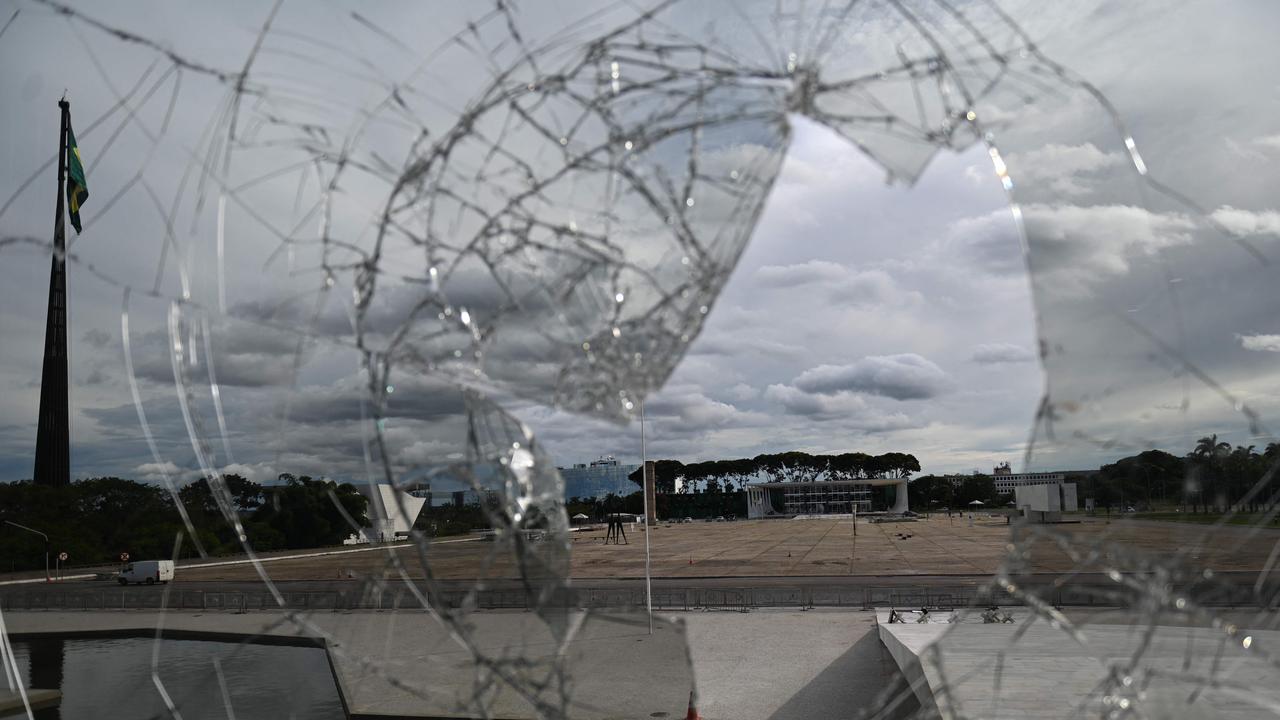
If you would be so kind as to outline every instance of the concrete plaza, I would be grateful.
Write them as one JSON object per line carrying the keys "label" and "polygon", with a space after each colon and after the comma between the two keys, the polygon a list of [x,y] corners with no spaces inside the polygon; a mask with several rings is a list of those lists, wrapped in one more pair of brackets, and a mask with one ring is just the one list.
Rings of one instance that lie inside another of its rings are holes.
{"label": "concrete plaza", "polygon": [[1016,608],[1012,624],[985,624],[970,614],[969,621],[952,624],[907,622],[888,624],[888,610],[879,611],[880,637],[915,687],[923,705],[945,720],[979,717],[995,720],[1042,720],[1090,717],[1134,717],[1187,720],[1272,718],[1280,703],[1280,691],[1275,686],[1276,668],[1269,649],[1280,640],[1275,613],[1225,613],[1210,620],[1169,613],[1150,619],[1128,611],[1073,610],[1066,614],[1073,625],[1070,632]]}
{"label": "concrete plaza", "polygon": [[[937,515],[914,522],[892,523],[858,522],[856,529],[851,519],[767,520],[711,523],[663,523],[651,530],[652,576],[665,578],[962,575],[991,575],[1006,557],[1014,529],[1002,518],[981,513],[973,518]],[[1165,558],[1180,552],[1189,563],[1218,571],[1257,570],[1264,566],[1280,531],[1232,526],[1216,528],[1202,525],[1079,517],[1080,521],[1017,531],[1038,534],[1034,541],[1021,543],[1027,554],[1025,570],[1043,573],[1070,572],[1076,565],[1056,542],[1042,533],[1059,534],[1075,546],[1104,545]],[[638,525],[628,527],[628,545],[604,544],[604,528],[572,533],[571,576],[580,579],[632,578],[644,576],[644,530]],[[436,578],[462,580],[477,577],[477,568],[487,562],[486,578],[515,577],[510,557],[489,541],[458,542],[452,538],[429,547],[428,558]],[[377,551],[274,561],[265,567],[275,580],[326,580],[382,574],[391,567],[387,553]],[[256,570],[244,564],[180,569],[182,581],[256,581]],[[411,577],[421,577],[422,571],[416,548],[403,547],[396,551]],[[1124,565],[1122,553],[1114,561]]]}

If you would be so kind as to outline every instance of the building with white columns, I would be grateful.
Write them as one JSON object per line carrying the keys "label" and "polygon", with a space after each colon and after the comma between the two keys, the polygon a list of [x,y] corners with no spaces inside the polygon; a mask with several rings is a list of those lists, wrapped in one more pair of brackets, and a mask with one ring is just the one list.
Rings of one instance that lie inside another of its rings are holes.
{"label": "building with white columns", "polygon": [[[879,510],[901,515],[909,510],[907,486],[908,478],[866,478],[854,480],[834,480],[799,482],[753,483],[746,485],[749,519],[802,515],[849,514],[854,512],[865,513]],[[892,495],[891,504],[876,501],[874,488],[884,488],[885,495]]]}

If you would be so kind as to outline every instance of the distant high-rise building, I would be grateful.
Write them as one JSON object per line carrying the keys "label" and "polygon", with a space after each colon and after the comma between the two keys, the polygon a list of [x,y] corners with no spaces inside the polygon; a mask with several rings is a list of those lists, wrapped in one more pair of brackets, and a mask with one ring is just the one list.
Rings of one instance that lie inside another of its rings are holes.
{"label": "distant high-rise building", "polygon": [[602,456],[601,458],[588,464],[576,464],[570,468],[558,468],[565,483],[565,497],[587,499],[602,498],[611,493],[620,496],[628,495],[641,490],[640,486],[628,479],[629,475],[639,468],[638,464],[622,464],[612,456]]}

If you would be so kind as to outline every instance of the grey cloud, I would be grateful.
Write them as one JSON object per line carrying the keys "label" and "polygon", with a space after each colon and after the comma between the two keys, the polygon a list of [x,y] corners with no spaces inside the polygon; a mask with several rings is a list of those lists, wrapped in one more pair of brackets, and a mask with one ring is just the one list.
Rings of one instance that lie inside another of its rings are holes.
{"label": "grey cloud", "polygon": [[100,369],[94,369],[84,380],[84,384],[92,386],[93,385],[102,385],[109,384],[111,380],[109,376]]}
{"label": "grey cloud", "polygon": [[975,347],[971,356],[973,362],[986,365],[1033,362],[1037,356],[1031,349],[1018,345],[1006,343],[992,343],[990,344],[982,344]]}
{"label": "grey cloud", "polygon": [[837,422],[851,429],[866,432],[883,432],[911,427],[915,424],[904,412],[883,412],[873,407],[863,397],[846,392],[831,394],[812,394],[788,385],[774,384],[766,388],[764,395],[766,399],[781,406],[787,414],[802,416],[821,422]]}
{"label": "grey cloud", "polygon": [[765,399],[781,405],[789,414],[825,417],[832,417],[842,414],[865,412],[868,403],[862,397],[847,393],[831,395],[813,394],[790,385],[772,384],[764,392]]}
{"label": "grey cloud", "polygon": [[[1195,223],[1185,215],[1174,213],[1156,213],[1141,207],[1122,205],[1089,206],[1029,204],[1021,209],[1027,236],[1034,239],[1034,251],[1031,256],[1031,270],[1041,291],[1066,295],[1087,295],[1103,280],[1128,274],[1137,259],[1177,245],[1192,243]],[[965,219],[951,225],[952,240],[967,249],[973,263],[995,273],[1011,273],[1020,270],[1020,258],[1008,251],[1010,243],[1017,244],[1016,230],[1007,211],[996,211],[982,216]]]}
{"label": "grey cloud", "polygon": [[1017,275],[1026,273],[1026,262],[1018,250],[1020,243],[1013,217],[1008,209],[998,209],[980,216],[964,218],[953,223],[948,230],[948,243],[964,264],[995,275]]}
{"label": "grey cloud", "polygon": [[829,261],[812,260],[804,263],[788,265],[771,265],[758,268],[754,274],[760,284],[769,287],[792,287],[817,283],[836,282],[843,280],[849,275],[849,270],[843,266]]}
{"label": "grey cloud", "polygon": [[759,286],[780,290],[803,289],[828,302],[853,305],[882,304],[905,298],[919,299],[919,293],[906,293],[900,289],[892,276],[882,269],[861,270],[824,260],[811,260],[807,262],[787,265],[771,265],[758,268],[753,275]]}
{"label": "grey cloud", "polygon": [[929,399],[941,394],[948,389],[950,382],[946,373],[934,363],[914,353],[885,356],[869,356],[847,365],[822,365],[803,371],[792,384],[803,392],[814,394],[833,394],[841,392],[861,392],[903,400]]}
{"label": "grey cloud", "polygon": [[[425,382],[414,379],[393,382],[394,391],[387,397],[386,418],[405,418],[421,420],[435,420],[455,416],[461,421],[466,409],[461,391],[442,384]],[[325,424],[361,420],[361,400],[367,398],[367,393],[352,380],[336,386],[322,387],[312,386],[299,391],[289,404],[289,419],[291,423],[312,424]],[[370,411],[366,409],[365,418]]]}
{"label": "grey cloud", "polygon": [[646,405],[646,415],[660,419],[665,418],[663,424],[667,432],[703,433],[708,429],[733,426],[739,427],[759,424],[764,419],[760,414],[741,410],[734,405],[709,398],[697,387],[683,388],[677,387],[668,389]]}
{"label": "grey cloud", "polygon": [[[290,384],[294,375],[295,356],[300,335],[283,330],[242,322],[231,322],[212,328],[213,367],[218,383],[225,386],[253,387],[282,386]],[[167,331],[155,330],[132,339],[131,345],[135,372],[137,377],[170,386],[174,381]],[[195,354],[201,364],[190,372],[193,378],[205,378],[205,345],[197,336]],[[304,342],[301,347],[304,356],[314,348],[314,343]]]}
{"label": "grey cloud", "polygon": [[111,344],[114,340],[114,336],[110,333],[100,328],[91,328],[82,335],[82,341],[94,348],[102,349]]}
{"label": "grey cloud", "polygon": [[843,283],[828,292],[827,297],[842,304],[857,305],[877,305],[899,300],[917,302],[923,299],[919,292],[905,292],[900,289],[894,279],[884,270],[869,270],[853,274]]}
{"label": "grey cloud", "polygon": [[689,353],[693,355],[724,356],[736,356],[746,353],[754,353],[775,358],[792,359],[802,356],[805,351],[803,347],[744,333],[733,334],[716,332],[708,334],[696,341]]}

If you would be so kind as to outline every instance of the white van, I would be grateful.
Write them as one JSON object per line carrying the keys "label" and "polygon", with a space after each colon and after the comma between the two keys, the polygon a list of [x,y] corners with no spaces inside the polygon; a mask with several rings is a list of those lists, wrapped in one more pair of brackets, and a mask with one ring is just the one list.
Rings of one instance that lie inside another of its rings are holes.
{"label": "white van", "polygon": [[150,585],[157,583],[166,583],[174,578],[174,562],[170,560],[151,560],[147,561],[135,561],[128,564],[118,573],[117,580],[122,586],[131,583],[143,583]]}

